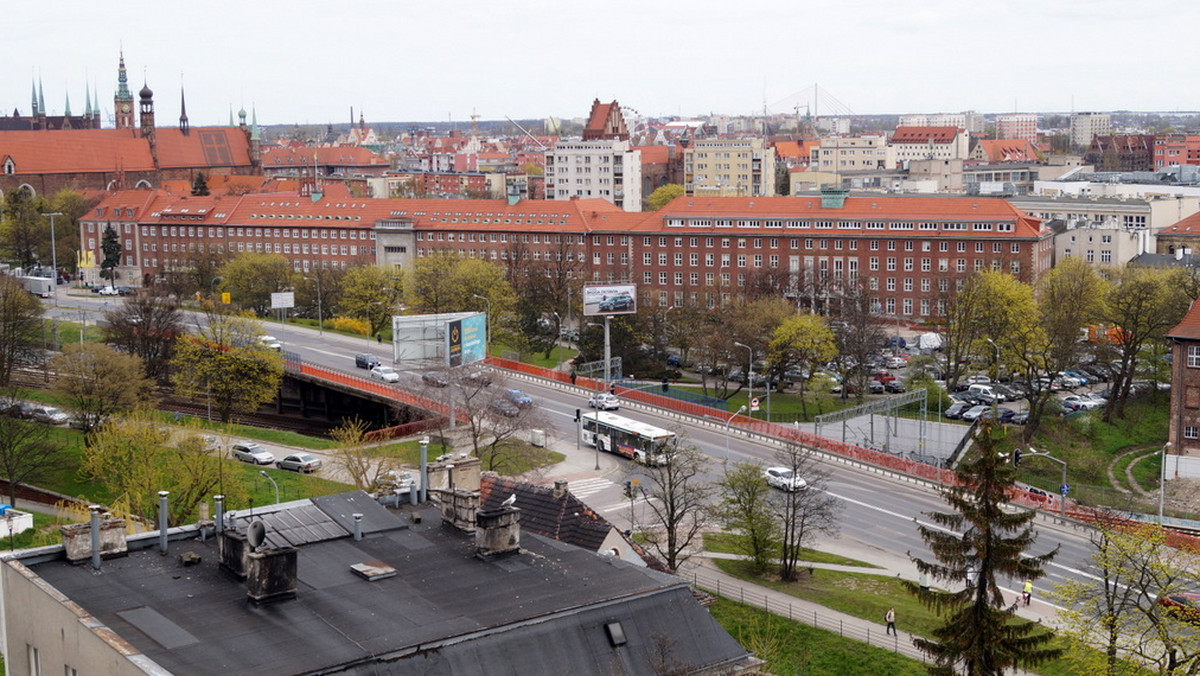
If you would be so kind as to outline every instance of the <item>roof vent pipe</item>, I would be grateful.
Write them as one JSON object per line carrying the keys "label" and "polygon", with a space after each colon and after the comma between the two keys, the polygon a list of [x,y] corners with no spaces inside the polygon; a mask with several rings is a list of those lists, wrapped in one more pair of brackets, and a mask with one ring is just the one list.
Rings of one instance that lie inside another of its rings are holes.
{"label": "roof vent pipe", "polygon": [[430,439],[428,436],[424,436],[419,442],[420,454],[420,462],[419,466],[420,476],[420,502],[425,503],[428,498],[427,488],[429,475],[428,472],[428,450]]}
{"label": "roof vent pipe", "polygon": [[168,527],[167,523],[169,491],[158,491],[159,501],[159,547],[161,555],[166,555],[168,551]]}
{"label": "roof vent pipe", "polygon": [[100,516],[101,506],[93,504],[89,506],[90,513],[91,543],[91,559],[93,570],[99,570],[101,565],[101,549],[100,542],[101,538],[100,529]]}
{"label": "roof vent pipe", "polygon": [[215,526],[217,533],[223,532],[225,526],[224,521],[224,494],[218,494],[214,496],[215,508]]}
{"label": "roof vent pipe", "polygon": [[362,522],[363,514],[359,513],[353,513],[354,525],[354,541],[362,541]]}

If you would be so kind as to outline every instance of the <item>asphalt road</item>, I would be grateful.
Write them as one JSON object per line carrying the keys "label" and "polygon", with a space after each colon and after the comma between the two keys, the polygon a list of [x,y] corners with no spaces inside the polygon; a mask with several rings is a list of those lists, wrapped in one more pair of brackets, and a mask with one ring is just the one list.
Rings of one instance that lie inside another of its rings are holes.
{"label": "asphalt road", "polygon": [[[896,480],[837,462],[824,462],[830,474],[827,491],[842,501],[843,507],[839,520],[840,542],[889,554],[899,567],[908,566],[907,554],[930,560],[931,554],[916,531],[916,522],[932,525],[924,514],[945,509],[945,505],[930,487]],[[587,410],[585,390],[511,375],[491,387],[518,387],[536,399],[554,449],[566,453],[578,471],[571,475],[571,491],[620,527],[643,521],[646,510],[635,501],[632,510],[620,487],[627,477],[639,476],[639,466],[605,455],[602,472],[592,472],[594,449],[586,446],[576,449],[575,409]],[[775,449],[742,436],[734,427],[728,434],[721,426],[680,420],[639,405],[623,406],[620,414],[673,430],[685,436],[712,460],[706,475],[710,481],[719,478],[724,460],[752,460],[775,465]],[[269,324],[264,329],[283,343],[283,349],[299,354],[305,361],[366,376],[366,371],[355,369],[353,355],[361,351],[377,355],[385,363],[392,363],[391,345],[298,327]],[[1090,577],[1085,571],[1091,551],[1086,532],[1056,522],[1052,518],[1040,517],[1034,554],[1041,554],[1057,545],[1062,548],[1056,562],[1050,566],[1048,579],[1038,583],[1039,589],[1064,580]],[[104,302],[117,303],[123,300],[90,296],[71,296],[58,299],[61,307],[47,314],[78,322],[80,307],[90,315],[89,324],[105,308]],[[396,365],[404,374],[399,387],[422,389],[418,375],[425,369]],[[1007,584],[1015,592],[1020,581]]]}

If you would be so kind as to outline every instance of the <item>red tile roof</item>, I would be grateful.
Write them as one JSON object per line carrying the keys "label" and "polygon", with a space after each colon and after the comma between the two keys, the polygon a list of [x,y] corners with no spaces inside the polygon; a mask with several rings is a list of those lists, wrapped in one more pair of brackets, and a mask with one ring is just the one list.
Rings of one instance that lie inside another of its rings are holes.
{"label": "red tile roof", "polygon": [[1167,338],[1196,339],[1200,339],[1200,303],[1193,301],[1181,322],[1167,333]]}
{"label": "red tile roof", "polygon": [[998,139],[994,140],[981,140],[977,142],[985,160],[989,162],[1025,162],[1040,161],[1039,157],[1031,143],[1023,139]]}
{"label": "red tile roof", "polygon": [[670,155],[670,147],[661,145],[653,145],[649,146],[637,146],[632,149],[641,151],[641,161],[642,165],[657,164],[664,164],[668,163]]}
{"label": "red tile roof", "polygon": [[162,169],[199,167],[251,167],[249,140],[245,132],[236,127],[193,127],[187,136],[178,128],[159,128],[155,130],[158,164]]}
{"label": "red tile roof", "polygon": [[1200,236],[1200,212],[1187,217],[1165,228],[1159,232],[1158,236],[1167,235],[1188,237],[1186,236]]}
{"label": "red tile roof", "polygon": [[289,166],[299,167],[310,166],[315,161],[318,165],[332,166],[387,165],[388,161],[365,147],[357,146],[327,146],[323,147],[289,147],[273,148],[263,153],[262,166],[267,169]]}
{"label": "red tile roof", "polygon": [[952,143],[961,130],[956,127],[897,127],[891,138],[891,143]]}
{"label": "red tile roof", "polygon": [[16,174],[90,173],[113,171],[119,168],[133,172],[153,171],[155,167],[148,143],[131,129],[105,129],[97,130],[29,131],[0,131],[0,158],[11,157],[16,164]]}

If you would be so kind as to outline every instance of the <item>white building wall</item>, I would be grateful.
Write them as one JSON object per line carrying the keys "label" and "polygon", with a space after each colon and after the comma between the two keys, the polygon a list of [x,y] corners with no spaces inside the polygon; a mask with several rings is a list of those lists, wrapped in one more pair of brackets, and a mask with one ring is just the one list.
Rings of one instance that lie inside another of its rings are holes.
{"label": "white building wall", "polygon": [[546,199],[556,201],[596,198],[605,199],[629,212],[640,212],[642,207],[641,151],[632,149],[628,141],[618,140],[582,141],[562,142],[546,153]]}

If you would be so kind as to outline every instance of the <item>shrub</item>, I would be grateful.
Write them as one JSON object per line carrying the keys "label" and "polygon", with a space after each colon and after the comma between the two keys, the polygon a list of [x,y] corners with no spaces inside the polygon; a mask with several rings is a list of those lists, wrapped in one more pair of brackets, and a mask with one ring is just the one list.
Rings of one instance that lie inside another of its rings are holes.
{"label": "shrub", "polygon": [[334,331],[350,332],[362,335],[368,335],[369,329],[369,325],[367,321],[362,319],[345,317],[337,317],[332,320],[332,327]]}

